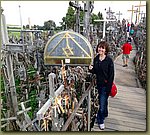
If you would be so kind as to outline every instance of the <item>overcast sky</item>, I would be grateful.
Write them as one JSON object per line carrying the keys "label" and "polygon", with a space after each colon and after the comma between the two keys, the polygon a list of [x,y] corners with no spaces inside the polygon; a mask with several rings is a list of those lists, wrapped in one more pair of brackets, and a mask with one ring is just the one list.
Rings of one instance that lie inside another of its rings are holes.
{"label": "overcast sky", "polygon": [[[57,26],[61,25],[58,23],[61,22],[63,17],[65,17],[69,5],[69,1],[1,1],[1,6],[4,10],[4,12],[3,12],[6,18],[6,23],[9,24],[16,25],[20,25],[21,23],[20,18],[20,14],[21,12],[22,24],[25,25],[29,24],[29,19],[27,18],[30,18],[31,25],[38,25],[42,26],[44,25],[44,21],[53,20],[56,24]],[[105,7],[107,11],[109,8],[109,6],[114,13],[115,11],[114,15],[120,11],[122,13],[121,17],[121,21],[124,18],[129,20],[130,22],[131,16],[131,12],[127,11],[132,9],[132,5],[137,6],[140,4],[140,1],[94,1],[94,8],[93,13],[97,14],[100,10],[101,13],[105,13]],[[146,13],[146,6],[142,6],[141,8],[140,6],[140,11]],[[146,5],[146,1],[141,1],[141,5]],[[135,22],[135,12],[133,18],[134,21],[132,22]],[[81,6],[83,7],[83,2],[80,1]],[[138,9],[136,8],[138,7],[134,7],[134,10]],[[20,4],[20,9],[19,7]]]}

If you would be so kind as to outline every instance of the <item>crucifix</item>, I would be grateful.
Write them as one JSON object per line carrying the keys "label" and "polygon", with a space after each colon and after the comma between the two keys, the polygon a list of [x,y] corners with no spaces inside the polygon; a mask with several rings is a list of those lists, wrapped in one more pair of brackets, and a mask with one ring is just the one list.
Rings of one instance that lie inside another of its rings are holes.
{"label": "crucifix", "polygon": [[139,23],[140,11],[140,7],[145,6],[147,5],[141,5],[141,1],[140,0],[140,4],[134,7],[139,7],[139,11],[137,12],[139,12],[138,17],[138,21]]}
{"label": "crucifix", "polygon": [[118,20],[120,20],[120,16],[123,14],[119,11],[120,12],[115,14],[118,15]]}

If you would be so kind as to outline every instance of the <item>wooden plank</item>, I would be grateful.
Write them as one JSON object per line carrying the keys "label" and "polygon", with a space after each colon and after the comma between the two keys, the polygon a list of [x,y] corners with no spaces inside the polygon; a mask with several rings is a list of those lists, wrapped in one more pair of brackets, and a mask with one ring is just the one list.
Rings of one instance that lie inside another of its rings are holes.
{"label": "wooden plank", "polygon": [[127,117],[128,120],[128,118],[137,119],[143,121],[144,120],[145,122],[146,115],[139,115],[126,113],[119,112],[113,111],[114,112],[111,111],[110,117],[113,115],[112,119],[116,114],[116,116],[120,117],[118,116],[123,117]]}
{"label": "wooden plank", "polygon": [[[132,105],[130,106],[135,105],[139,107],[140,105],[142,109],[142,107],[145,108],[146,108],[146,103],[135,101],[133,101],[126,99],[127,101],[121,99],[119,100],[118,98],[117,100],[113,100],[109,101],[109,104],[114,104],[112,103],[117,104],[119,104],[124,103],[124,104],[129,106]],[[135,108],[136,108],[136,107],[135,106]]]}
{"label": "wooden plank", "polygon": [[145,111],[146,113],[146,109],[137,107],[136,108],[133,106],[123,105],[119,104],[121,105],[115,104],[112,105],[111,103],[109,106],[114,108],[118,108],[123,110],[126,109],[132,111],[144,112]]}
{"label": "wooden plank", "polygon": [[109,111],[110,109],[112,113],[113,112],[115,111],[118,112],[127,113],[133,115],[131,114],[140,115],[146,115],[146,112],[142,112],[140,111],[141,112],[137,111],[125,109],[121,109],[112,107],[109,107]]}
{"label": "wooden plank", "polygon": [[143,104],[138,103],[134,102],[128,102],[128,103],[120,101],[116,102],[117,101],[110,101],[112,102],[108,104],[112,105],[110,104],[115,105],[122,106],[123,104],[124,108],[124,109],[131,108],[135,107],[134,108],[135,111],[136,107],[139,111],[139,109],[147,111],[146,110],[146,103],[145,105]]}
{"label": "wooden plank", "polygon": [[129,127],[116,124],[112,124],[108,123],[106,124],[106,128],[114,129],[120,131],[147,131],[145,129],[141,129],[137,128]]}
{"label": "wooden plank", "polygon": [[115,95],[117,96],[113,98],[109,98],[109,100],[120,100],[133,102],[140,102],[146,104],[146,99],[144,98],[139,99],[141,98],[136,99],[134,98],[135,99],[131,98],[130,98],[127,100],[127,97],[123,96],[125,97],[119,95]]}
{"label": "wooden plank", "polygon": [[139,122],[135,123],[137,122],[135,121],[130,122],[132,121],[129,122],[128,120],[119,120],[119,121],[116,119],[111,118],[107,118],[106,121],[106,126],[107,124],[107,123],[114,124],[116,124],[129,127],[138,128],[142,130],[145,129],[145,123],[137,123]]}

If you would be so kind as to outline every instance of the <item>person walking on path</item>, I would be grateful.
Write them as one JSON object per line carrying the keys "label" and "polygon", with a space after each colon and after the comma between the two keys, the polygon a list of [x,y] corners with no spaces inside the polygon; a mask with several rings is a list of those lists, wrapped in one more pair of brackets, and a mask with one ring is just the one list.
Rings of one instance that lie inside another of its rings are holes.
{"label": "person walking on path", "polygon": [[131,50],[132,52],[131,38],[128,38],[127,42],[124,44],[123,44],[122,48],[123,52],[122,56],[123,62],[123,67],[127,67],[128,66],[128,62],[130,53]]}
{"label": "person walking on path", "polygon": [[104,130],[105,127],[104,122],[106,116],[107,118],[108,114],[108,99],[112,86],[114,79],[114,64],[112,59],[107,55],[109,51],[109,46],[107,42],[106,41],[102,41],[97,45],[96,52],[98,53],[96,57],[94,58],[93,65],[91,65],[89,66],[89,70],[91,73],[96,74],[97,86],[98,91],[99,95],[99,109],[97,115],[97,121],[98,125],[101,130]]}

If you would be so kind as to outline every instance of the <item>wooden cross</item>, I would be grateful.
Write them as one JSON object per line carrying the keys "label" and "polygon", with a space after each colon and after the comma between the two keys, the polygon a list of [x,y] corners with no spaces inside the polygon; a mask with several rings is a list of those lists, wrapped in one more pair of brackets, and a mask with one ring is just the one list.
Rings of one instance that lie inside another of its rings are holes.
{"label": "wooden cross", "polygon": [[135,24],[138,22],[137,17],[137,13],[139,12],[138,9],[138,7],[136,11],[133,12],[136,13],[136,19]]}
{"label": "wooden cross", "polygon": [[132,4],[132,10],[128,10],[126,11],[131,11],[132,12],[131,17],[131,22],[132,24],[133,17],[133,13],[138,10],[133,10],[134,6]]}
{"label": "wooden cross", "polygon": [[145,6],[147,5],[141,5],[141,1],[140,0],[140,4],[134,7],[139,7],[139,11],[137,12],[139,12],[138,17],[138,21],[139,23],[140,11],[140,7]]}
{"label": "wooden cross", "polygon": [[[29,108],[25,108],[25,105],[24,104],[25,102],[22,102],[20,103],[22,110],[18,112],[17,112],[17,115],[19,115],[23,113],[25,118],[25,121],[23,121],[23,126],[20,125],[21,123],[19,121],[17,121],[18,126],[21,128],[22,131],[26,131],[27,129],[26,128],[28,128],[28,130],[30,130],[30,131],[34,130],[34,131],[36,131],[36,129],[35,126],[33,125],[33,123],[30,118],[27,112],[26,112],[30,110],[33,108],[29,107]],[[32,127],[29,127],[30,125],[32,125]],[[26,123],[27,123],[27,124]],[[26,125],[25,124],[26,124]],[[29,128],[28,127],[29,127]],[[32,128],[33,128],[33,129]]]}
{"label": "wooden cross", "polygon": [[121,15],[123,14],[119,11],[120,12],[115,14],[118,15],[118,20],[120,20],[120,15]]}

